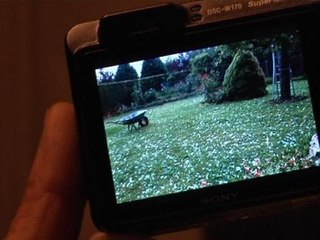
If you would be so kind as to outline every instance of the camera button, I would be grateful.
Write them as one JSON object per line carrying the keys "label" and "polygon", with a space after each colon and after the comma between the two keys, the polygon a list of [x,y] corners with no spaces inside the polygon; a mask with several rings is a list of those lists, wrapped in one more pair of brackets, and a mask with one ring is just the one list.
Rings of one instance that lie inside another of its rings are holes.
{"label": "camera button", "polygon": [[191,12],[199,12],[201,10],[202,6],[200,5],[195,5],[190,7]]}
{"label": "camera button", "polygon": [[191,21],[194,22],[201,21],[203,18],[204,17],[200,14],[196,14],[191,16]]}

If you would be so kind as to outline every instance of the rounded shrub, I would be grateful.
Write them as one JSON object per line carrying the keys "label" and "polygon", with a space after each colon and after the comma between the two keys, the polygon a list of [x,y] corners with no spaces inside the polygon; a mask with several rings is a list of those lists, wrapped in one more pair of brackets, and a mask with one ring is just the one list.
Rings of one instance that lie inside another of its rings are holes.
{"label": "rounded shrub", "polygon": [[266,85],[265,74],[260,66],[258,61],[251,51],[239,50],[234,57],[232,62],[226,71],[223,84],[225,96],[224,97],[228,100],[243,100],[256,98],[264,96],[267,94]]}

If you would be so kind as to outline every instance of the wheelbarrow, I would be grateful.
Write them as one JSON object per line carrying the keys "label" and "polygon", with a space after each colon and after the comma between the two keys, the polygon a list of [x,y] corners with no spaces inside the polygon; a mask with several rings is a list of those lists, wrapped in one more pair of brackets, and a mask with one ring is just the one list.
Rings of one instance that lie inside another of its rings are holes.
{"label": "wheelbarrow", "polygon": [[116,124],[127,125],[128,126],[128,130],[137,129],[136,123],[138,126],[139,127],[144,127],[148,125],[149,124],[149,120],[147,116],[145,116],[147,110],[138,110],[124,117],[117,121],[109,122],[106,123],[112,123]]}

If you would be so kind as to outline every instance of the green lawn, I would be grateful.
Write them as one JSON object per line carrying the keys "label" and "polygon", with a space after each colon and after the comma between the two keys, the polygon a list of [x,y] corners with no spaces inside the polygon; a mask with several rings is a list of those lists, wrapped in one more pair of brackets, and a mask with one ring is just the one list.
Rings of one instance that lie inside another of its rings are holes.
{"label": "green lawn", "polygon": [[[126,126],[106,124],[108,141],[118,202],[124,202],[177,192],[236,181],[254,177],[275,174],[286,171],[290,171],[309,166],[309,161],[305,160],[308,153],[310,139],[316,131],[309,98],[289,103],[275,104],[271,102],[272,96],[270,94],[263,98],[245,101],[220,104],[202,104],[202,96],[195,97],[149,108],[147,114],[151,122],[147,127],[129,131]],[[307,81],[300,81],[296,83],[296,94],[308,96]],[[119,116],[107,121],[119,120]],[[267,88],[271,94],[271,85]]]}

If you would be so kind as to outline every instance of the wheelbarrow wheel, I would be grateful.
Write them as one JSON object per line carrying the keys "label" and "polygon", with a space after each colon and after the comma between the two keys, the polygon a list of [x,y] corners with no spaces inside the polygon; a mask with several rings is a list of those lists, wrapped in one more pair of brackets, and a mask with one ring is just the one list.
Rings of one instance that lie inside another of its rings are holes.
{"label": "wheelbarrow wheel", "polygon": [[139,120],[139,125],[140,127],[144,127],[148,125],[149,124],[149,120],[148,117],[145,116],[143,117]]}

